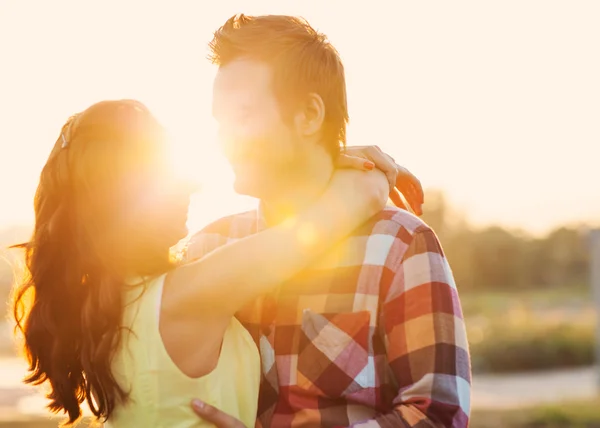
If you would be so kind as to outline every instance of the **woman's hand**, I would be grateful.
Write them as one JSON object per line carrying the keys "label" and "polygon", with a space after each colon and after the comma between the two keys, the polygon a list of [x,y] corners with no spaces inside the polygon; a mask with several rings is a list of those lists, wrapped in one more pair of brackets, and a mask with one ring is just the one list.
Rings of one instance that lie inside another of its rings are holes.
{"label": "woman's hand", "polygon": [[191,404],[194,411],[200,418],[215,425],[218,428],[246,428],[242,422],[218,409],[199,400],[195,399]]}
{"label": "woman's hand", "polygon": [[[369,170],[376,168],[382,171],[386,176],[389,182],[390,191],[389,196],[393,203],[397,206],[404,209],[410,210],[417,215],[422,215],[422,206],[424,202],[424,195],[421,183],[412,173],[405,168],[397,164],[393,158],[385,153],[378,146],[349,146],[345,152],[339,156],[337,164],[338,168],[350,168],[364,170]],[[403,197],[406,200],[407,204],[403,201]]]}
{"label": "woman's hand", "polygon": [[324,209],[323,215],[329,215],[338,211],[338,220],[343,222],[347,218],[351,222],[358,220],[360,224],[384,209],[388,200],[389,186],[385,173],[377,169],[370,171],[363,171],[350,168],[345,169],[337,169],[334,173],[322,200],[330,209]]}

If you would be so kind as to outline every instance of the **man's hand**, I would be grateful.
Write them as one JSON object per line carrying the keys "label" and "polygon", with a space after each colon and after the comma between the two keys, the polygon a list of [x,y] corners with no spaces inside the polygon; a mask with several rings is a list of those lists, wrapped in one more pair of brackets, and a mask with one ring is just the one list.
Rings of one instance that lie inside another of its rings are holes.
{"label": "man's hand", "polygon": [[[422,215],[422,206],[424,202],[424,195],[421,183],[412,173],[405,168],[397,164],[393,158],[385,153],[378,146],[351,146],[339,157],[337,166],[343,168],[372,169],[373,166],[379,169],[385,173],[390,183],[390,198],[395,205],[401,208],[407,209],[410,208],[418,216]],[[408,207],[404,201],[403,198],[407,201]]]}
{"label": "man's hand", "polygon": [[216,408],[205,403],[197,399],[193,399],[191,405],[193,410],[200,418],[213,424],[218,428],[247,428],[242,422]]}

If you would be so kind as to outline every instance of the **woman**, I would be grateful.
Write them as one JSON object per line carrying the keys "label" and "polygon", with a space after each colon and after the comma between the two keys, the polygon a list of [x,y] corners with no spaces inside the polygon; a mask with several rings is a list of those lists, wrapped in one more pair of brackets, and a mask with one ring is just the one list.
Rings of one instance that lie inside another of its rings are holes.
{"label": "woman", "polygon": [[[104,101],[67,120],[42,172],[35,199],[35,230],[31,241],[25,245],[29,278],[16,291],[14,312],[31,366],[27,383],[50,382],[49,409],[67,414],[69,425],[79,419],[84,399],[97,417],[105,420],[110,427],[183,427],[202,426],[188,404],[195,396],[229,413],[249,426],[254,426],[260,372],[258,351],[247,332],[233,316],[244,303],[289,278],[385,205],[390,186],[382,173],[348,169],[336,171],[323,197],[300,215],[266,231],[223,247],[192,264],[178,266],[170,256],[170,248],[186,236],[187,212],[191,188],[179,180],[167,161],[168,148],[161,126],[143,105],[134,101]],[[298,233],[308,222],[320,238],[309,242],[297,240]],[[161,331],[181,331],[180,335],[161,336]],[[261,269],[264,259],[272,261],[270,270]],[[230,259],[236,259],[236,270],[231,270]],[[191,313],[194,317],[180,317],[180,313]]]}

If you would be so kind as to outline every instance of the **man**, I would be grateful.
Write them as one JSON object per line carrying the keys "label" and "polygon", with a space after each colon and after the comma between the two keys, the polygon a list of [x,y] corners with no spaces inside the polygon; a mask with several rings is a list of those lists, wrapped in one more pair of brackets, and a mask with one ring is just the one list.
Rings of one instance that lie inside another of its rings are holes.
{"label": "man", "polygon": [[[462,312],[450,268],[434,232],[418,218],[404,210],[390,207],[355,231],[351,237],[292,280],[237,314],[260,348],[263,369],[257,427],[346,427],[467,427],[470,408],[470,362]],[[220,66],[214,83],[213,115],[219,123],[221,140],[235,173],[236,192],[260,198],[260,210],[223,218],[207,227],[193,238],[189,251],[192,258],[199,257],[232,239],[239,239],[277,223],[306,206],[323,191],[334,169],[333,161],[345,142],[348,117],[343,65],[335,48],[305,21],[290,16],[239,16],[230,18],[215,34],[211,45],[213,62]],[[199,414],[223,426],[232,426],[220,411],[205,406],[196,409]],[[312,231],[308,227],[302,238],[310,240]]]}

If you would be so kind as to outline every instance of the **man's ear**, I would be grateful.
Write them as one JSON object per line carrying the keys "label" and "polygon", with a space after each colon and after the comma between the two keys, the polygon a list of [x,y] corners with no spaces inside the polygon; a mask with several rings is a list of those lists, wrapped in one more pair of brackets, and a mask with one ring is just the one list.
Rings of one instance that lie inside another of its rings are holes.
{"label": "man's ear", "polygon": [[301,135],[306,136],[312,136],[318,133],[322,128],[325,116],[325,107],[321,96],[315,93],[309,93],[304,103],[296,115],[294,121],[297,132]]}

